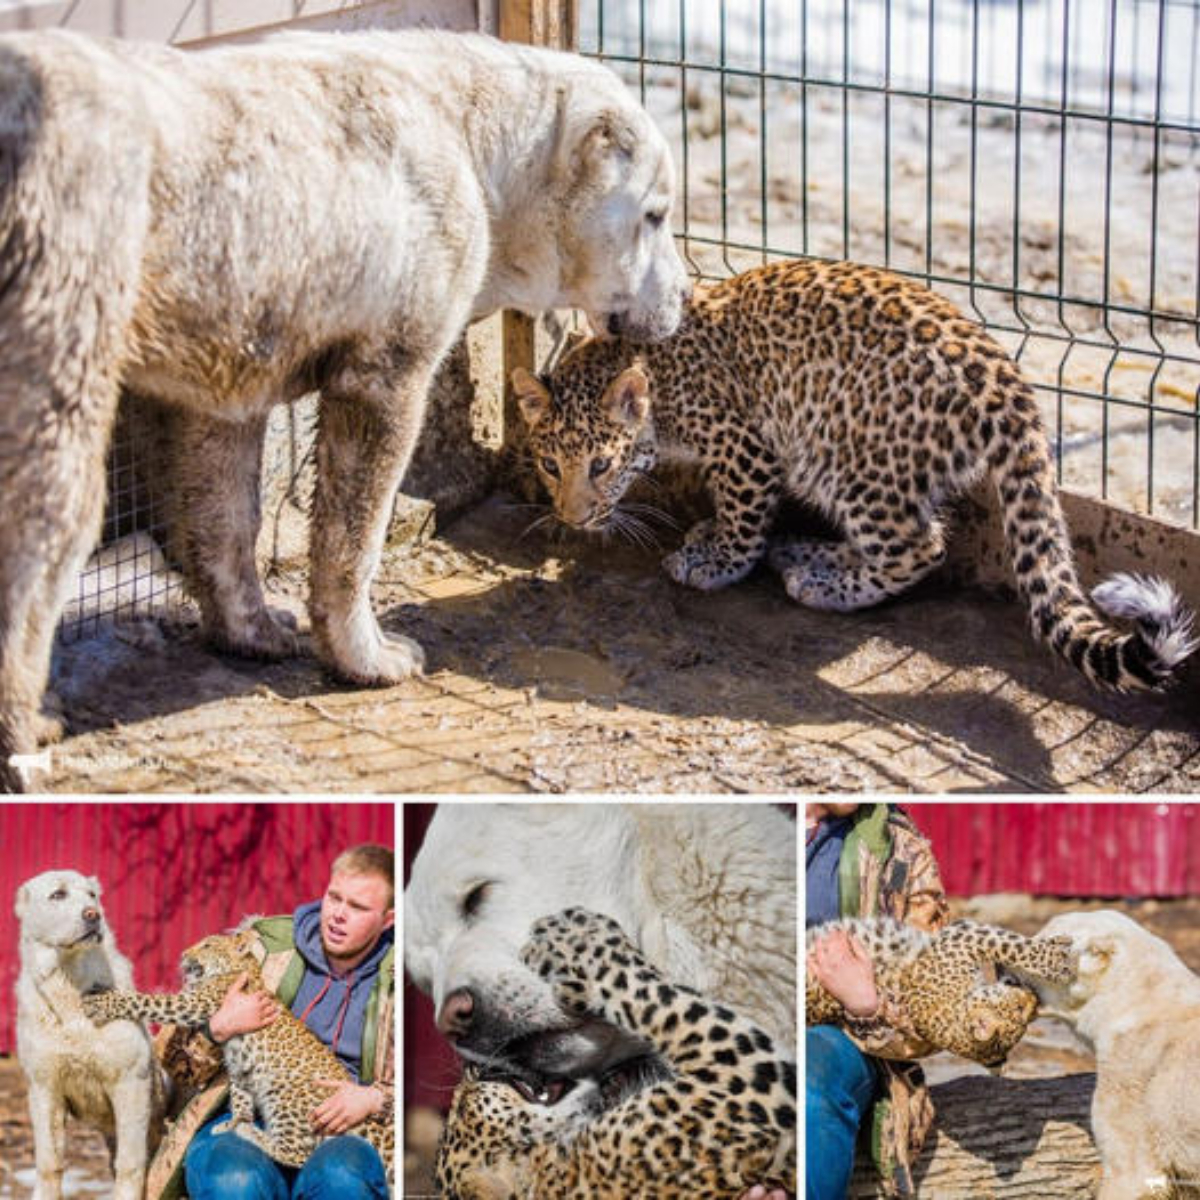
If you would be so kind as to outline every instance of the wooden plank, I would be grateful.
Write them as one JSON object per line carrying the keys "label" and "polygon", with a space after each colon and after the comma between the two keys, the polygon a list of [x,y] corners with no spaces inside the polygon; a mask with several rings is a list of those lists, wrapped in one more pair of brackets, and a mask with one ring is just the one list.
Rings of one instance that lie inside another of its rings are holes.
{"label": "wooden plank", "polygon": [[279,28],[352,28],[428,25],[462,30],[476,27],[476,0],[208,0],[207,4],[189,0],[22,0],[6,3],[0,0],[0,32],[53,28],[63,28],[96,35],[185,44],[257,35]]}
{"label": "wooden plank", "polygon": [[[578,17],[578,0],[498,0],[497,31],[500,39],[564,50],[574,49],[577,43]],[[535,367],[534,340],[535,327],[533,319],[521,313],[506,311],[502,316],[501,334],[502,344],[501,357],[504,382],[504,443],[512,444],[511,432],[517,428],[515,404],[510,381],[513,370],[520,366],[532,371]]]}

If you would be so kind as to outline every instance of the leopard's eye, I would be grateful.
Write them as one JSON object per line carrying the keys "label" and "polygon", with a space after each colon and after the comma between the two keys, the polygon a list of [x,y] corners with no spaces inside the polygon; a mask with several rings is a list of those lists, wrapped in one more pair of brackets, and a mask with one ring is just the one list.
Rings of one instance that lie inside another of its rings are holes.
{"label": "leopard's eye", "polygon": [[558,478],[560,474],[557,462],[552,456],[544,456],[541,460],[541,467],[544,472],[554,478]]}
{"label": "leopard's eye", "polygon": [[590,478],[595,479],[607,473],[610,469],[612,465],[612,460],[610,457],[602,456],[593,459],[590,465],[589,472]]}
{"label": "leopard's eye", "polygon": [[461,903],[461,909],[464,916],[469,917],[474,916],[481,906],[491,885],[490,881],[484,881],[471,888],[464,897]]}

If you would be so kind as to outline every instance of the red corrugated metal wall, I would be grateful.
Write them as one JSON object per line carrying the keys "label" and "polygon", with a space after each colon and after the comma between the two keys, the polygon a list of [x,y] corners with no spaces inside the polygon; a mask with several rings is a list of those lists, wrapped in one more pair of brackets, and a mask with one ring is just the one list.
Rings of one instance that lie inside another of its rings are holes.
{"label": "red corrugated metal wall", "polygon": [[904,807],[932,841],[948,892],[957,895],[1010,891],[1076,896],[1174,896],[1200,894],[1200,805],[1181,803],[908,803]]}
{"label": "red corrugated metal wall", "polygon": [[212,804],[187,802],[168,804],[107,803],[91,804],[0,804],[0,974],[0,1054],[14,1050],[14,987],[18,972],[18,929],[13,906],[17,888],[26,879],[47,869],[70,868],[100,878],[106,914],[120,949],[132,962],[139,987],[162,990],[177,987],[179,952],[204,935],[235,925],[246,914],[288,912],[323,893],[331,860],[343,848],[366,841],[394,846],[394,807],[390,804],[296,804],[240,803]]}

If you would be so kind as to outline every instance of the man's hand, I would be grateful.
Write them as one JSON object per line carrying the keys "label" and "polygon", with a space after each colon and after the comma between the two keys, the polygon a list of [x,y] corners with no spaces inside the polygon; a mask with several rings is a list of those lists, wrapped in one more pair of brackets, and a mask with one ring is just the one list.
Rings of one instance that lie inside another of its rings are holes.
{"label": "man's hand", "polygon": [[232,1037],[256,1031],[274,1022],[280,1015],[280,1005],[274,997],[263,991],[248,991],[248,975],[243,972],[237,976],[227,992],[220,1006],[208,1021],[208,1029],[216,1043],[223,1043]]}
{"label": "man's hand", "polygon": [[324,1079],[315,1082],[336,1090],[314,1110],[310,1117],[310,1123],[315,1132],[327,1135],[338,1135],[346,1132],[371,1115],[382,1111],[385,1101],[381,1091],[372,1085],[361,1085],[344,1081]]}
{"label": "man's hand", "polygon": [[816,979],[843,1007],[850,1017],[872,1017],[879,1009],[879,996],[875,986],[873,965],[861,942],[843,929],[831,932],[817,941],[808,957],[808,969]]}

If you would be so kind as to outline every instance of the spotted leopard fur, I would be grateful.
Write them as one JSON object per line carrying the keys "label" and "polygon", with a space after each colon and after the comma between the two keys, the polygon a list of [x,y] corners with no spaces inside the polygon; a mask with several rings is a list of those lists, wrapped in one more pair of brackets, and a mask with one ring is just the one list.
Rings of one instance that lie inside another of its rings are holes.
{"label": "spotted leopard fur", "polygon": [[[1116,575],[1086,597],[1079,583],[1057,494],[1053,464],[1032,391],[1002,347],[944,298],[894,274],[855,264],[794,261],[748,271],[698,294],[674,337],[650,346],[617,339],[586,342],[555,370],[547,388],[528,372],[514,372],[514,388],[530,433],[530,451],[562,521],[591,531],[638,524],[637,514],[620,508],[626,488],[661,459],[689,459],[701,465],[716,515],[694,526],[663,565],[675,581],[705,590],[742,579],[766,554],[793,599],[813,608],[848,612],[899,594],[942,563],[946,553],[942,505],[989,475],[1000,497],[1006,543],[1034,632],[1097,686],[1123,690],[1160,687],[1196,646],[1192,616],[1168,582],[1131,575]],[[784,493],[817,505],[841,531],[842,541],[801,540],[768,546],[768,531]],[[1131,622],[1130,632],[1113,626],[1111,617]]]}
{"label": "spotted leopard fur", "polygon": [[573,1013],[596,1015],[647,1040],[662,1058],[671,1074],[606,1109],[586,1083],[553,1106],[529,1102],[507,1083],[468,1074],[456,1091],[438,1156],[438,1180],[450,1200],[627,1200],[635,1196],[643,1200],[734,1200],[757,1182],[796,1190],[795,1061],[757,1026],[684,986],[669,984],[629,941],[615,921],[575,908],[537,922],[521,957],[552,984],[561,1007]]}
{"label": "spotted leopard fur", "polygon": [[[230,1083],[230,1120],[216,1127],[214,1133],[236,1133],[285,1166],[302,1167],[321,1140],[308,1123],[311,1113],[331,1092],[317,1080],[353,1081],[349,1072],[332,1051],[285,1007],[275,1021],[260,1030],[230,1038],[219,1046]],[[252,951],[256,936],[249,930],[235,934],[210,936],[185,951],[180,962],[185,988],[175,995],[109,991],[83,997],[83,1006],[92,1022],[102,1024],[119,1019],[148,1020],[201,1028],[217,1010],[238,974],[245,972],[250,990],[265,989],[258,960]],[[394,1145],[393,1121],[373,1118],[356,1125],[351,1132],[366,1139],[379,1151],[391,1181]],[[253,1123],[256,1112],[262,1121],[262,1128]]]}
{"label": "spotted leopard fur", "polygon": [[[1007,929],[968,921],[958,921],[932,934],[887,918],[837,920],[808,929],[805,946],[810,953],[816,940],[839,928],[853,934],[863,945],[874,966],[877,987],[897,999],[924,1045],[915,1051],[917,1057],[944,1049],[991,1067],[1001,1066],[1037,1012],[1037,997],[1031,988],[1005,980],[984,984],[980,970],[982,963],[998,964],[1038,980],[1063,983],[1074,977],[1070,938],[1028,938]],[[806,1021],[808,1025],[845,1023],[846,1015],[840,1003],[809,973],[806,978]]]}

